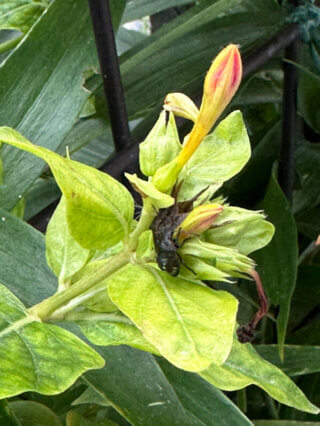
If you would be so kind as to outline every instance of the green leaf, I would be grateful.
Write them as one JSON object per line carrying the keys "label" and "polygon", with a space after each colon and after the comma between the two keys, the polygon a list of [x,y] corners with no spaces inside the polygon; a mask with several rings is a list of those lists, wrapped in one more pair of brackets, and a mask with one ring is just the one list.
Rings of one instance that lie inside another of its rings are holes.
{"label": "green leaf", "polygon": [[139,145],[139,162],[141,170],[146,176],[153,176],[158,169],[172,160],[178,155],[181,150],[181,146],[179,141],[179,137],[175,121],[174,115],[170,112],[168,123],[166,121],[166,112],[162,111],[156,123],[148,135],[144,142]]}
{"label": "green leaf", "polygon": [[320,200],[319,190],[318,190],[320,182],[320,148],[311,143],[301,143],[297,148],[295,158],[296,167],[299,177],[300,188],[294,191],[293,206],[294,213],[299,214],[315,207],[319,204]]}
{"label": "green leaf", "polygon": [[320,275],[320,265],[316,264],[308,264],[304,265],[300,265],[298,269],[298,274],[296,287],[292,298],[292,302],[289,323],[290,329],[292,329],[300,324],[307,316],[320,302],[320,288],[318,282]]}
{"label": "green leaf", "polygon": [[116,244],[128,234],[130,223],[133,218],[134,205],[132,197],[125,187],[108,175],[90,167],[62,157],[44,148],[33,145],[17,132],[4,126],[0,131],[0,140],[23,150],[33,153],[48,163],[59,186],[66,199],[67,218],[71,236],[83,247],[89,249],[105,249]]}
{"label": "green leaf", "polygon": [[187,4],[194,3],[194,0],[128,0],[122,22],[127,22],[142,18],[146,16],[152,15],[161,11],[175,6],[179,6]]}
{"label": "green leaf", "polygon": [[[6,60],[0,69],[0,99],[6,99],[0,106],[0,125],[13,127],[24,134],[37,145],[49,147],[55,152],[75,122],[86,100],[91,94],[83,88],[83,76],[85,72],[98,64],[87,0],[54,0],[43,16],[25,37],[23,41]],[[9,211],[14,207],[20,197],[43,170],[43,163],[39,159],[5,146],[1,150],[4,167],[4,177],[0,192],[0,206]],[[113,0],[109,3],[114,11],[115,27],[119,22],[124,4],[122,0]]]}
{"label": "green leaf", "polygon": [[257,345],[255,347],[259,354],[273,364],[277,365],[284,372],[290,376],[293,376],[309,374],[320,372],[320,346],[310,346],[288,345],[284,345],[284,362],[280,360],[276,345]]}
{"label": "green leaf", "polygon": [[320,422],[307,422],[301,421],[281,420],[257,420],[253,422],[255,426],[320,426]]}
{"label": "green leaf", "polygon": [[320,131],[320,115],[316,100],[320,93],[320,80],[318,75],[307,69],[299,66],[299,70],[298,101],[298,105],[303,117],[311,128],[313,128],[318,134]]}
{"label": "green leaf", "polygon": [[14,414],[10,408],[6,399],[2,399],[0,402],[0,420],[1,424],[8,426],[21,426],[19,422]]}
{"label": "green leaf", "polygon": [[44,405],[37,402],[31,401],[27,401],[19,400],[17,401],[12,401],[9,405],[12,410],[16,416],[21,426],[28,426],[32,425],[43,426],[63,426],[58,416],[54,412]]}
{"label": "green leaf", "polygon": [[9,1],[3,0],[0,5],[0,29],[10,29],[19,30],[23,33],[26,33],[42,14],[48,5],[48,1],[20,0],[11,0]]}
{"label": "green leaf", "polygon": [[137,426],[166,426],[170,425],[203,426],[203,424],[188,411],[184,408],[170,383],[159,367],[152,355],[127,346],[101,347],[95,349],[106,359],[105,367],[99,370],[87,372],[83,379],[102,395],[108,398],[115,409],[131,423]]}
{"label": "green leaf", "polygon": [[298,251],[297,232],[295,222],[288,203],[273,174],[272,175],[266,194],[261,206],[268,216],[268,219],[274,224],[276,231],[274,236],[270,244],[262,250],[256,253],[254,257],[257,263],[260,276],[268,297],[269,297],[274,305],[279,306],[279,314],[277,318],[277,325],[279,349],[280,356],[282,357],[286,331],[290,310],[291,299],[295,287],[298,259]]}
{"label": "green leaf", "polygon": [[172,363],[180,368],[192,371],[200,371],[206,368],[213,362],[217,364],[223,363],[229,353],[232,342],[232,336],[235,325],[235,317],[238,303],[236,299],[228,293],[214,290],[192,283],[180,278],[174,278],[165,272],[149,267],[128,265],[110,277],[108,287],[109,294],[112,300],[136,325],[142,332],[143,336],[156,347],[158,351]]}
{"label": "green leaf", "polygon": [[127,178],[135,190],[140,193],[142,197],[150,197],[152,201],[153,206],[156,208],[164,208],[169,207],[174,204],[174,199],[169,195],[161,192],[155,187],[151,181],[146,181],[142,179],[138,178],[136,174],[132,175],[128,173],[125,173],[126,178]]}
{"label": "green leaf", "polygon": [[251,148],[245,125],[240,111],[235,111],[226,117],[218,126],[213,133],[207,136],[187,163],[179,175],[179,179],[183,179],[183,184],[179,194],[182,199],[189,199],[206,186],[213,185],[216,189],[236,174],[242,169],[249,159],[251,154]]}
{"label": "green leaf", "polygon": [[[104,360],[92,349],[71,333],[56,326],[39,322],[34,318],[28,315],[26,309],[18,299],[3,286],[0,286],[0,355],[2,362],[0,368],[0,398],[12,396],[28,391],[34,391],[45,394],[52,395],[64,391],[84,372],[90,369],[103,367]],[[56,367],[59,362],[59,368]]]}
{"label": "green leaf", "polygon": [[110,406],[110,402],[102,395],[97,392],[93,387],[89,386],[88,386],[86,390],[77,398],[72,402],[72,406],[84,404],[95,404],[103,406]]}
{"label": "green leaf", "polygon": [[99,346],[120,345],[125,344],[154,354],[158,354],[158,352],[143,336],[140,330],[125,316],[117,313],[109,314],[102,314],[83,311],[69,316],[68,319],[71,319],[78,324],[86,338],[94,344]]}
{"label": "green leaf", "polygon": [[217,366],[213,364],[206,370],[199,374],[215,386],[221,389],[229,391],[240,389],[252,384],[258,386],[279,402],[306,412],[317,414],[320,410],[312,404],[311,404],[299,388],[279,369],[263,359],[256,352],[251,344],[241,344],[235,339],[231,352],[227,360],[223,366]]}
{"label": "green leaf", "polygon": [[176,368],[171,365],[163,359],[158,359],[158,363],[171,384],[184,407],[190,411],[194,416],[200,419],[203,425],[210,426],[216,426],[220,424],[223,418],[223,424],[232,426],[253,425],[250,421],[240,410],[237,406],[232,403],[223,393],[196,374],[187,372]]}
{"label": "green leaf", "polygon": [[274,226],[270,223],[264,220],[264,215],[260,211],[256,212],[236,207],[230,207],[228,206],[220,213],[217,219],[214,223],[214,227],[205,232],[205,237],[206,241],[238,250],[242,254],[247,255],[254,251],[258,250],[268,244],[271,240],[274,233]]}
{"label": "green leaf", "polygon": [[68,227],[66,215],[66,205],[65,198],[62,197],[48,225],[46,233],[46,256],[48,264],[57,277],[58,277],[59,283],[63,283],[85,265],[90,255],[90,251],[81,247],[71,235]]}
{"label": "green leaf", "polygon": [[43,235],[28,224],[0,209],[0,248],[1,252],[0,261],[0,282],[4,284],[8,288],[28,307],[36,304],[55,293],[57,288],[57,282],[56,278],[48,267],[45,256],[45,241]]}

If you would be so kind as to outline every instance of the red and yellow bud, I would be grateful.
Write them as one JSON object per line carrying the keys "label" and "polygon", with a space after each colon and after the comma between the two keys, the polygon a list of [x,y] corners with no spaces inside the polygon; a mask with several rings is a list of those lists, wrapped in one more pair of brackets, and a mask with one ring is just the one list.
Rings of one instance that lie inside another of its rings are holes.
{"label": "red and yellow bud", "polygon": [[236,45],[231,44],[220,52],[213,62],[205,78],[204,89],[200,112],[192,130],[184,147],[178,157],[178,163],[184,165],[189,159],[195,151],[203,139],[209,132],[236,92],[240,84],[242,75],[242,65],[240,53]]}
{"label": "red and yellow bud", "polygon": [[164,103],[164,110],[171,111],[174,115],[182,117],[190,120],[194,122],[197,120],[199,114],[199,110],[192,100],[186,95],[182,93],[171,93],[166,96]]}
{"label": "red and yellow bud", "polygon": [[216,203],[211,203],[213,204],[201,205],[193,209],[189,214],[184,220],[179,227],[179,240],[183,240],[188,237],[192,235],[199,234],[207,230],[213,223],[224,208],[223,205]]}
{"label": "red and yellow bud", "polygon": [[231,44],[221,51],[212,64],[206,76],[204,84],[204,91],[200,111],[198,114],[195,104],[191,109],[189,101],[177,94],[172,94],[173,99],[169,97],[168,101],[167,108],[176,113],[178,108],[183,114],[188,113],[190,119],[196,118],[195,122],[190,134],[186,138],[183,148],[177,157],[156,171],[152,179],[153,184],[162,192],[170,192],[182,168],[190,158],[210,130],[234,95],[239,86],[242,75],[242,66],[240,53],[236,45]]}
{"label": "red and yellow bud", "polygon": [[320,234],[315,242],[315,245],[318,246],[320,246]]}

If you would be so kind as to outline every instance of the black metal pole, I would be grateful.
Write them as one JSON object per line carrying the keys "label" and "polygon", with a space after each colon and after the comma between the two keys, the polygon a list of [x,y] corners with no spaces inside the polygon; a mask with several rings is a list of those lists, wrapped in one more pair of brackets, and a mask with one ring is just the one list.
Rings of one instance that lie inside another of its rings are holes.
{"label": "black metal pole", "polygon": [[249,53],[244,55],[243,60],[243,78],[244,78],[256,71],[262,66],[270,59],[275,56],[278,52],[290,45],[299,35],[299,26],[294,23],[283,28],[265,43],[255,48]]}
{"label": "black metal pole", "polygon": [[[297,122],[297,96],[298,70],[293,64],[285,61],[284,66],[283,108],[282,127],[282,139],[279,162],[278,179],[280,185],[290,204],[291,205],[294,186],[294,179],[295,175],[294,166],[294,155],[296,138]],[[296,38],[285,50],[285,59],[295,62],[299,62],[299,38]]]}
{"label": "black metal pole", "polygon": [[130,133],[128,123],[128,118],[121,78],[118,58],[116,50],[115,40],[112,23],[109,0],[89,0],[89,4],[95,37],[98,54],[106,98],[108,103],[109,113],[114,142],[116,151],[120,151],[130,144]]}

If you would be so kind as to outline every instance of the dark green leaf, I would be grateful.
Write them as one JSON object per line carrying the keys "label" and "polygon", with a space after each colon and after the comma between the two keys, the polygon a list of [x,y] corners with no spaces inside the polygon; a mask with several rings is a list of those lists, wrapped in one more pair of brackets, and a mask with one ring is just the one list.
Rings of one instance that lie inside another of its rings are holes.
{"label": "dark green leaf", "polygon": [[43,235],[24,222],[17,218],[0,209],[0,248],[1,252],[0,261],[0,282],[4,284],[27,306],[31,306],[50,296],[56,291],[57,285],[57,281],[55,277],[48,267],[45,257],[45,243]]}
{"label": "dark green leaf", "polygon": [[58,416],[46,406],[37,402],[31,401],[22,401],[12,401],[9,405],[19,421],[21,426],[29,426],[33,425],[42,426],[63,426]]}
{"label": "dark green leaf", "polygon": [[[39,145],[46,146],[55,151],[70,130],[90,93],[83,89],[83,73],[97,64],[96,51],[94,45],[87,0],[55,0],[50,5],[47,12],[28,34],[24,41],[5,62],[0,69],[0,98],[5,100],[0,107],[0,124],[14,127]],[[30,185],[41,172],[43,165],[41,161],[25,153],[14,150],[6,146],[2,150],[2,157],[4,164],[4,180],[1,189],[1,206],[8,211],[16,204],[19,194],[23,194]],[[119,21],[123,6],[123,1],[113,1],[116,5],[117,19]]]}
{"label": "dark green leaf", "polygon": [[298,255],[297,230],[289,205],[273,174],[272,176],[265,197],[260,207],[266,212],[269,221],[273,223],[276,229],[275,234],[270,244],[254,255],[262,281],[267,294],[273,304],[279,307],[279,314],[277,318],[277,324],[279,352],[282,357],[287,324],[289,318],[291,298],[295,287],[297,269]]}
{"label": "dark green leaf", "polygon": [[246,425],[252,424],[237,407],[220,391],[203,379],[198,375],[181,370],[174,367],[163,359],[158,359],[158,363],[171,384],[184,407],[203,422],[203,425],[209,426]]}
{"label": "dark green leaf", "polygon": [[193,3],[196,1],[194,0],[128,0],[124,15],[122,21],[125,22],[131,21],[147,16],[152,15],[161,11],[165,9],[177,6]]}
{"label": "dark green leaf", "polygon": [[257,345],[255,348],[261,356],[273,364],[277,365],[283,371],[290,376],[302,375],[320,372],[320,346],[309,346],[287,345],[284,346],[284,361],[282,362],[279,357],[278,351],[276,345]]}

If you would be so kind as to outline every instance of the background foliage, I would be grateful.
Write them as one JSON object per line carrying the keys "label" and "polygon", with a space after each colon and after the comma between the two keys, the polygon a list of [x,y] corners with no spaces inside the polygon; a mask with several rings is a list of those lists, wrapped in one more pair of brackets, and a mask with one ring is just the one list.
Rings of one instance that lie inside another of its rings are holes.
{"label": "background foliage", "polygon": [[[244,80],[231,108],[240,107],[244,114],[253,149],[252,158],[242,172],[225,185],[222,192],[233,204],[251,208],[263,208],[277,229],[272,243],[255,255],[271,306],[268,318],[264,320],[255,343],[258,352],[292,377],[314,404],[320,405],[319,384],[320,352],[319,286],[320,256],[312,244],[320,233],[320,156],[319,145],[320,117],[317,103],[320,78],[307,46],[303,44],[298,95],[300,121],[296,154],[296,183],[291,210],[274,177],[281,139],[282,65],[281,56],[274,58],[257,72]],[[16,0],[0,4],[0,60],[0,124],[13,127],[35,143],[64,155],[67,145],[72,158],[97,167],[101,166],[114,152],[107,110],[102,89],[87,2],[83,0],[62,0],[42,1]],[[295,419],[295,425],[320,424],[319,417],[277,404],[263,392],[252,386],[243,391],[223,393],[196,375],[178,370],[163,360],[127,346],[94,347],[107,362],[105,368],[88,372],[62,395],[47,397],[28,392],[21,397],[1,402],[2,424],[33,424],[33,417],[41,424],[94,425],[222,425],[247,424],[285,426]],[[117,44],[132,133],[135,140],[141,142],[159,113],[163,98],[169,91],[182,91],[194,98],[201,90],[203,77],[212,59],[222,47],[229,43],[238,43],[244,54],[270,37],[285,25],[291,11],[272,0],[191,0],[113,0],[111,4],[117,35]],[[30,154],[3,145],[1,152],[4,172],[0,189],[0,281],[28,307],[55,292],[56,280],[46,264],[43,235],[25,223],[59,197],[59,190],[43,162]],[[241,281],[236,285],[220,284],[240,298],[240,322],[248,322],[256,308],[257,300],[251,286]],[[145,28],[149,21],[145,17],[152,15],[153,29],[169,14],[175,17],[154,32],[129,29],[124,24],[144,17]],[[183,122],[180,128],[181,136],[189,130]],[[169,12],[153,15],[170,8]]]}

